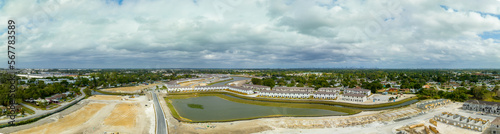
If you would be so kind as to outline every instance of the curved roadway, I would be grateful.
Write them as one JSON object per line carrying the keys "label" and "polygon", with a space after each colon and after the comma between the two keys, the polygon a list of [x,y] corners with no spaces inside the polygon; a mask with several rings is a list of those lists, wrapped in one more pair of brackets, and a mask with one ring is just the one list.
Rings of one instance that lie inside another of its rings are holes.
{"label": "curved roadway", "polygon": [[[47,114],[53,113],[57,111],[58,113],[59,111],[57,110],[60,110],[68,105],[76,103],[85,98],[85,94],[83,91],[84,88],[81,88],[80,92],[83,94],[79,96],[74,100],[70,102],[53,109],[49,110],[40,110],[28,105],[21,103],[18,104],[28,107],[34,111],[35,111],[35,114],[24,117],[17,117],[15,118],[15,122],[17,122],[31,119],[39,117],[44,115]],[[0,120],[0,124],[4,124],[10,122],[8,121],[12,121],[10,119]]]}

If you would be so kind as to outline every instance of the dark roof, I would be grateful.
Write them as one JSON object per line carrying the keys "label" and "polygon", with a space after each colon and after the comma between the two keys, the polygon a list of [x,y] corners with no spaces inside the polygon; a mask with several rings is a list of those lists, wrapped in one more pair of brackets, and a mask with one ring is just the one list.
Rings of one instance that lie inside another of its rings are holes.
{"label": "dark roof", "polygon": [[323,92],[319,91],[314,93],[315,94],[334,94],[334,95],[338,93],[334,92]]}
{"label": "dark roof", "polygon": [[474,100],[469,100],[464,103],[478,104],[493,105],[495,105],[500,106],[500,103],[498,102],[490,102],[486,101]]}

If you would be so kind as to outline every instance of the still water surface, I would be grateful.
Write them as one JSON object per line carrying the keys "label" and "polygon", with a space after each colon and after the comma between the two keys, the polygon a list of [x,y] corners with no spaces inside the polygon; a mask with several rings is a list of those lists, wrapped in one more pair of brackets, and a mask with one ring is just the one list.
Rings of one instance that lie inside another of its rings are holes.
{"label": "still water surface", "polygon": [[231,101],[215,96],[205,96],[201,97],[196,97],[184,99],[171,99],[173,105],[179,114],[181,116],[188,119],[195,121],[206,121],[229,120],[260,117],[274,115],[282,115],[289,116],[293,115],[298,116],[316,116],[339,115],[346,115],[347,113],[320,109],[298,108],[275,107],[273,106],[264,106],[249,104],[235,102]]}

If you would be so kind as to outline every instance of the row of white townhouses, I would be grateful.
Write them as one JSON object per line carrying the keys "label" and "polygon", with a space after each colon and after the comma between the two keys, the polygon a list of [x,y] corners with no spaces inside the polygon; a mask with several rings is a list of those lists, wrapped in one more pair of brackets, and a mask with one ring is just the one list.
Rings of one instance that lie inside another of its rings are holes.
{"label": "row of white townhouses", "polygon": [[339,92],[327,92],[317,91],[319,92],[314,92],[313,95],[314,98],[317,99],[335,99],[339,94]]}
{"label": "row of white townhouses", "polygon": [[271,97],[288,98],[309,98],[310,96],[308,92],[296,91],[281,91],[268,90],[264,91],[261,91],[259,94],[260,96],[265,97]]}
{"label": "row of white townhouses", "polygon": [[306,92],[311,93],[315,91],[314,88],[304,87],[274,87],[273,90],[276,91],[293,91]]}
{"label": "row of white townhouses", "polygon": [[347,88],[349,89],[345,89],[342,95],[341,100],[348,101],[358,102],[362,102],[366,101],[368,96],[371,95],[371,91],[366,89],[354,88]]}
{"label": "row of white townhouses", "polygon": [[228,86],[197,86],[193,88],[194,87],[184,86],[169,86],[167,85],[168,92],[178,92],[195,91],[214,91],[227,89],[233,91],[245,94],[252,94],[254,93],[252,89],[242,87]]}
{"label": "row of white townhouses", "polygon": [[246,84],[241,85],[246,88],[250,88],[251,89],[260,91],[265,90],[271,90],[271,88],[267,86],[259,85],[254,85]]}
{"label": "row of white townhouses", "polygon": [[341,92],[342,87],[341,89],[340,87],[334,88],[327,88],[321,87],[323,88],[319,88],[318,91],[319,92]]}
{"label": "row of white townhouses", "polygon": [[[371,95],[371,91],[366,89],[352,88],[345,89],[343,94],[340,95],[342,88],[320,88],[316,92],[314,88],[306,87],[276,87],[271,90],[271,88],[267,86],[257,85],[245,84],[241,87],[222,85],[224,86],[195,86],[197,87],[180,86],[177,81],[167,83],[168,92],[196,91],[212,91],[223,90],[228,89],[228,90],[244,94],[254,94],[254,91],[258,92],[259,96],[264,97],[269,97],[292,98],[307,98],[312,97],[316,99],[333,99],[340,98],[340,100],[356,102],[362,102],[366,101],[368,96]],[[191,81],[193,80],[179,80],[182,82]]]}

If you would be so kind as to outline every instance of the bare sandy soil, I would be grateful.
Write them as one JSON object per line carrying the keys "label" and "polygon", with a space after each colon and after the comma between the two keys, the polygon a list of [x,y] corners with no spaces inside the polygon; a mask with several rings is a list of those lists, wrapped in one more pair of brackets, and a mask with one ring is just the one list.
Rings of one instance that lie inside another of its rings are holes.
{"label": "bare sandy soil", "polygon": [[[204,79],[200,80],[192,81],[181,83],[178,85],[185,86],[191,86],[189,85],[194,86],[198,86],[199,85],[198,82],[201,82],[206,80]],[[192,85],[193,84],[195,85]]]}
{"label": "bare sandy soil", "polygon": [[122,104],[117,104],[111,113],[104,121],[104,125],[112,126],[116,126],[133,127],[136,125],[136,118],[138,114],[140,106],[138,104],[130,103],[120,103]]}
{"label": "bare sandy soil", "polygon": [[[145,96],[141,96],[137,98],[131,98],[128,100],[122,100],[120,96],[103,95],[101,96],[91,97],[91,99],[83,100],[88,104],[76,111],[63,116],[57,119],[60,116],[51,116],[29,125],[38,124],[37,126],[30,128],[17,127],[24,130],[14,130],[19,134],[29,134],[34,133],[39,134],[80,133],[101,134],[105,132],[118,132],[121,134],[141,134],[154,133],[155,128],[154,121],[154,114],[152,102]],[[51,122],[50,120],[55,118],[55,120]],[[44,122],[41,124],[38,122]],[[17,128],[9,128],[13,129]]]}
{"label": "bare sandy soil", "polygon": [[122,96],[108,95],[95,95],[88,98],[90,100],[122,100],[123,97]]}
{"label": "bare sandy soil", "polygon": [[107,104],[97,103],[91,103],[79,110],[67,116],[60,119],[56,122],[45,124],[40,126],[25,130],[14,133],[15,134],[40,133],[39,134],[45,133],[48,134],[60,133],[65,131],[69,128],[70,128],[81,125],[87,121],[94,116],[97,112],[103,108]]}
{"label": "bare sandy soil", "polygon": [[155,86],[159,84],[142,85],[142,84],[138,86],[128,87],[121,87],[113,88],[103,89],[104,91],[119,92],[136,92],[146,88],[154,87]]}

